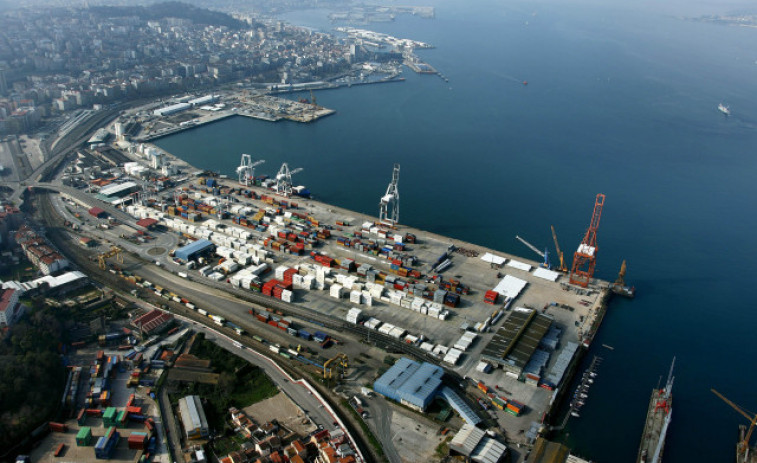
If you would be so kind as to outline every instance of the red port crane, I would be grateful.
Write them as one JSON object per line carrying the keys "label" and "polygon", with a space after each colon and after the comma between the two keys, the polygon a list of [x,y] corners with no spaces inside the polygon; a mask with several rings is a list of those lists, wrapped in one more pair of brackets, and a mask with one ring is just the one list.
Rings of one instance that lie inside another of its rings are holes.
{"label": "red port crane", "polygon": [[574,255],[573,263],[569,279],[570,283],[586,288],[593,276],[596,263],[597,245],[597,231],[600,221],[602,209],[605,198],[605,194],[597,194],[593,214],[590,225],[582,241]]}

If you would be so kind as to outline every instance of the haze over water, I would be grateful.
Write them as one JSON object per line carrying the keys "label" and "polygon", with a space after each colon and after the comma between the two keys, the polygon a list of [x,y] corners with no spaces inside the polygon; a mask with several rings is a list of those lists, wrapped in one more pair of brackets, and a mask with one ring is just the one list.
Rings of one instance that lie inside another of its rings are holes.
{"label": "haze over water", "polygon": [[[757,159],[757,29],[685,21],[676,17],[729,13],[740,4],[682,3],[624,5],[620,2],[548,3],[439,1],[435,21],[403,16],[392,23],[377,23],[364,28],[432,43],[437,49],[418,52],[449,78],[449,83],[405,69],[406,82],[316,92],[318,103],[339,112],[314,124],[272,123],[235,118],[159,140],[158,145],[195,165],[232,174],[243,152],[267,161],[257,172],[273,174],[283,162],[305,169],[294,181],[308,186],[318,199],[374,215],[391,175],[392,163],[400,162],[401,222],[532,259],[539,259],[514,238],[517,233],[540,247],[553,249],[549,225],[554,224],[567,257],[575,250],[590,220],[595,194],[607,194],[599,235],[598,277],[614,280],[623,258],[629,260],[628,280],[638,288],[635,301],[614,300],[586,360],[595,354],[605,358],[580,419],[572,419],[564,437],[579,454],[600,462],[634,462],[651,391],[666,374],[673,356],[677,356],[673,419],[666,446],[664,462],[732,461],[740,416],[708,391],[712,386],[746,409],[757,410],[753,357],[757,351],[753,264],[757,252],[755,207]],[[287,21],[329,31],[324,11],[290,13]],[[726,118],[715,109],[720,101],[730,105],[733,116]]]}

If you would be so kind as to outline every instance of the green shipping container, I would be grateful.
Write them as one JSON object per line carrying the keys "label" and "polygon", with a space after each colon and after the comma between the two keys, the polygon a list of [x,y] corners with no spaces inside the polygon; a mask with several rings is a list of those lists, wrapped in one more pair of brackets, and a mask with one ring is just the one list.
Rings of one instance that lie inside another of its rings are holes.
{"label": "green shipping container", "polygon": [[92,433],[90,427],[85,426],[80,428],[79,432],[77,433],[76,440],[77,446],[86,446],[90,445],[92,438]]}
{"label": "green shipping container", "polygon": [[510,414],[517,417],[521,414],[508,408],[504,410]]}

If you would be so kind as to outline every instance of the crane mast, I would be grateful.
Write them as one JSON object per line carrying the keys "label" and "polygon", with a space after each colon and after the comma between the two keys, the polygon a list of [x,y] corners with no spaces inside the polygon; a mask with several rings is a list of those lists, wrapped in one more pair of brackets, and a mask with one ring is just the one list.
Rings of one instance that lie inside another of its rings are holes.
{"label": "crane mast", "polygon": [[559,270],[562,272],[567,272],[567,268],[564,261],[564,255],[560,248],[557,237],[555,227],[551,225],[551,230],[553,239],[560,264]]}
{"label": "crane mast", "polygon": [[254,168],[259,165],[265,162],[264,160],[260,160],[253,162],[249,154],[242,154],[240,165],[236,170],[238,176],[239,184],[246,186],[254,184]]}
{"label": "crane mast", "polygon": [[710,389],[714,394],[720,398],[750,422],[749,428],[743,441],[739,442],[737,449],[738,454],[743,455],[743,461],[748,461],[748,455],[750,450],[749,445],[752,433],[757,422],[757,414],[752,416],[743,410],[743,409],[714,389]]}
{"label": "crane mast", "polygon": [[596,255],[598,250],[597,243],[597,232],[601,217],[602,210],[605,198],[605,194],[597,194],[594,209],[590,225],[582,241],[574,255],[573,263],[570,275],[570,283],[586,288],[589,284],[593,276],[596,264]]}
{"label": "crane mast", "polygon": [[400,164],[394,164],[392,180],[388,186],[385,194],[380,201],[380,209],[379,218],[381,222],[390,225],[396,225],[399,221],[399,198],[398,185],[400,169]]}
{"label": "crane mast", "polygon": [[286,197],[290,197],[293,191],[292,176],[293,175],[302,171],[302,168],[298,168],[290,170],[287,163],[283,163],[283,164],[276,176],[276,182],[275,189],[276,193]]}
{"label": "crane mast", "polygon": [[542,253],[538,248],[527,241],[520,236],[516,235],[516,239],[517,239],[537,254],[544,259],[542,266],[546,268],[550,268],[549,258],[549,254],[546,248]]}

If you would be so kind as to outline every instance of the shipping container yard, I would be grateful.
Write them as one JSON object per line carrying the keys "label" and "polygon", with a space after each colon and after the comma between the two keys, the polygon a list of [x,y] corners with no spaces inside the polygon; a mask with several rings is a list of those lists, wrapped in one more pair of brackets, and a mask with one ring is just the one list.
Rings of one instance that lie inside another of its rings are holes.
{"label": "shipping container yard", "polygon": [[[326,374],[325,357],[302,355],[299,345],[315,353],[355,338],[394,354],[400,353],[441,366],[467,395],[477,412],[517,439],[532,429],[531,422],[557,422],[556,415],[573,372],[600,325],[610,293],[608,283],[593,279],[597,227],[605,195],[598,195],[590,226],[573,259],[586,264],[583,269],[567,269],[562,260],[557,270],[538,262],[402,225],[399,220],[399,165],[395,165],[388,189],[380,199],[379,217],[373,217],[314,200],[305,186],[296,186],[291,177],[302,170],[284,164],[274,176],[255,174],[255,167],[263,162],[243,154],[237,180],[198,170],[151,145],[139,145],[139,149],[126,153],[132,160],[127,177],[121,176],[115,183],[141,185],[143,189],[118,198],[96,196],[120,207],[116,209],[103,206],[105,218],[87,214],[81,223],[95,226],[97,237],[111,243],[99,257],[101,267],[153,292],[157,296],[211,319],[210,323],[243,337],[249,331],[262,340],[272,338],[263,349]],[[70,207],[104,205],[80,190],[86,186],[94,191],[114,189],[115,169],[79,184],[79,190],[60,190]],[[220,290],[254,303],[245,313],[208,305],[188,288]],[[146,262],[126,271],[106,259],[119,256],[114,242]],[[468,409],[453,393],[439,398],[461,410]],[[165,289],[146,281],[155,277]],[[161,368],[160,359],[152,359],[150,365]],[[137,177],[151,178],[152,186]],[[373,349],[375,359],[385,359]],[[174,175],[166,177],[167,165]]]}
{"label": "shipping container yard", "polygon": [[[507,392],[510,403],[529,404],[524,410],[534,410],[533,420],[554,405],[554,391],[566,377],[580,345],[589,345],[605,311],[607,283],[595,281],[587,288],[568,284],[568,274],[544,268],[540,263],[408,227],[390,225],[372,217],[294,195],[305,187],[291,187],[292,196],[276,194],[279,179],[262,176],[239,180],[200,175],[191,177],[163,197],[157,196],[124,208],[133,217],[154,219],[169,232],[180,236],[180,244],[162,264],[195,281],[221,283],[311,310],[323,316],[361,326],[418,348],[444,367],[476,382],[483,381]],[[309,336],[308,330],[280,326],[280,321],[265,321],[295,336]],[[524,428],[526,420],[512,424]],[[501,418],[506,422],[511,419],[504,412]]]}
{"label": "shipping container yard", "polygon": [[[116,343],[105,341],[112,347],[96,348],[81,346],[69,355],[69,361],[79,365],[71,367],[64,400],[66,420],[48,423],[49,433],[30,454],[32,461],[52,461],[51,457],[61,457],[63,461],[90,462],[105,460],[120,462],[135,462],[148,461],[161,452],[162,438],[162,424],[155,395],[151,388],[162,371],[156,361],[165,350],[156,342],[156,337],[137,346],[132,334],[114,333],[120,335],[117,340],[126,343],[115,348]],[[163,341],[172,342],[179,334],[174,330],[167,332]]]}

